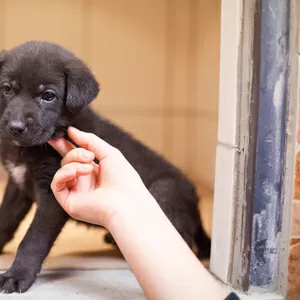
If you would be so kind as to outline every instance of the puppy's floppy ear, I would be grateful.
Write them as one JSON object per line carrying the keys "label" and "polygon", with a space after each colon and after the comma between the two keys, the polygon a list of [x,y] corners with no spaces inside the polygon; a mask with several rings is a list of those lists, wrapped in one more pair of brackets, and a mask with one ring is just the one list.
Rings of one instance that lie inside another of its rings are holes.
{"label": "puppy's floppy ear", "polygon": [[97,96],[99,92],[99,85],[95,78],[91,72],[85,64],[81,60],[73,58],[75,59],[71,61],[66,65],[65,73],[67,80],[67,85],[66,106],[67,110],[73,113],[80,111],[83,107],[87,105],[94,100]]}
{"label": "puppy's floppy ear", "polygon": [[4,51],[0,51],[0,70],[5,61],[6,57],[6,55],[7,51],[3,50]]}

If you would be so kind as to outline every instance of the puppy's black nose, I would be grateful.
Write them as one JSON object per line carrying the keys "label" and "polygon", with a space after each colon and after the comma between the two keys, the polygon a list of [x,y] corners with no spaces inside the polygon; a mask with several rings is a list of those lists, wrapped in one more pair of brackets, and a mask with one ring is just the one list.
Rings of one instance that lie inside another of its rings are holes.
{"label": "puppy's black nose", "polygon": [[12,121],[12,122],[8,124],[8,127],[11,132],[15,135],[19,135],[23,133],[26,129],[27,127],[26,123],[25,123],[21,121]]}

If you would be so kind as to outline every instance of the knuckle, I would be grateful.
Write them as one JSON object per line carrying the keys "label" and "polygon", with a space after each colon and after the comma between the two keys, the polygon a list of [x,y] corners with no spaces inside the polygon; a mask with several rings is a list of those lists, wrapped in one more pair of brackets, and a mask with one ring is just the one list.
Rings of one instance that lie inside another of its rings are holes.
{"label": "knuckle", "polygon": [[80,148],[77,153],[79,161],[80,160],[86,160],[86,156],[88,153],[88,151],[86,149]]}
{"label": "knuckle", "polygon": [[79,161],[82,159],[82,153],[83,153],[82,149],[78,148],[77,148],[73,150],[69,153],[67,160],[68,158],[68,162],[72,162]]}
{"label": "knuckle", "polygon": [[72,150],[65,156],[70,160],[74,160],[72,159],[79,157],[81,152],[80,149],[81,148],[77,148]]}
{"label": "knuckle", "polygon": [[71,161],[72,161],[73,154],[71,152],[73,151],[70,151],[70,152],[66,154],[64,158],[62,159],[61,164],[62,167]]}

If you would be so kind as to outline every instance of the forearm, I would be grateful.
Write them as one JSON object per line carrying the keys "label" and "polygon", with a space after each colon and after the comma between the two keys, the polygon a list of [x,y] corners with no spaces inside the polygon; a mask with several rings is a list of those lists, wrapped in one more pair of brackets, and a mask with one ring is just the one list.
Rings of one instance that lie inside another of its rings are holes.
{"label": "forearm", "polygon": [[110,226],[109,230],[113,236],[128,263],[135,275],[148,299],[162,300],[163,299],[169,300],[184,299],[224,299],[227,292],[209,273],[199,261],[166,217],[154,199],[150,195],[144,199],[140,200],[136,206],[126,208],[126,211],[117,214]]}

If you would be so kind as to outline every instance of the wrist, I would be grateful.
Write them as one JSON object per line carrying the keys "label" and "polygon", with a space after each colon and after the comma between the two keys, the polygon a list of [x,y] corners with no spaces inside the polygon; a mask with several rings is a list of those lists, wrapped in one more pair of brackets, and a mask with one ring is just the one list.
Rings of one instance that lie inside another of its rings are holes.
{"label": "wrist", "polygon": [[151,221],[160,215],[164,215],[162,211],[156,201],[150,193],[146,190],[139,193],[131,194],[133,193],[124,194],[119,198],[120,200],[113,210],[111,212],[107,220],[106,227],[109,231],[113,235],[118,231],[121,226],[126,226],[130,223],[131,224],[136,223],[138,226],[143,224],[143,223]]}

